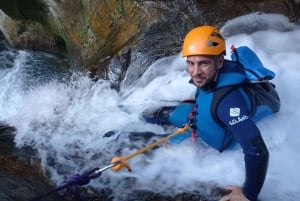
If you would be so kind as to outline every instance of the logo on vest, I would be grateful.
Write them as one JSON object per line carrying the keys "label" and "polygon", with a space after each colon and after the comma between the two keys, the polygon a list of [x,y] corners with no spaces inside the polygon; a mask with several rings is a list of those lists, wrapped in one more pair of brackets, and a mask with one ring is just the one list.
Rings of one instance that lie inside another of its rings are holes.
{"label": "logo on vest", "polygon": [[230,108],[230,117],[237,117],[235,118],[230,121],[229,122],[230,125],[234,125],[247,119],[248,119],[248,116],[246,115],[242,115],[244,116],[240,117],[240,108]]}
{"label": "logo on vest", "polygon": [[230,117],[238,117],[240,114],[240,108],[230,108]]}

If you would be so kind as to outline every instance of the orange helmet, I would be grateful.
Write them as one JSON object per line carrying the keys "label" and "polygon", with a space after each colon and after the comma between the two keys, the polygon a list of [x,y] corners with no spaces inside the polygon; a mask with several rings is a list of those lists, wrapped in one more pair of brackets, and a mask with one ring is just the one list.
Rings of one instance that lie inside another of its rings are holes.
{"label": "orange helmet", "polygon": [[221,34],[215,27],[211,26],[201,26],[193,29],[187,34],[184,40],[182,52],[182,57],[184,57],[194,55],[217,55],[224,54],[225,56],[225,43],[224,39]]}

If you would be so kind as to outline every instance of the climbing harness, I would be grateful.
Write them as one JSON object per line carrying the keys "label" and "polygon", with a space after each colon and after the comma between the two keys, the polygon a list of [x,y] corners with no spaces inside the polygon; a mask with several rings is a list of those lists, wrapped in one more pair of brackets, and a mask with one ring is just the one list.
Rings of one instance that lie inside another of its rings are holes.
{"label": "climbing harness", "polygon": [[76,201],[80,201],[81,200],[79,192],[78,193],[77,187],[80,186],[85,185],[89,183],[91,179],[94,179],[98,177],[102,174],[102,172],[111,168],[112,170],[117,171],[121,170],[124,166],[128,171],[131,171],[131,167],[125,162],[127,161],[134,157],[147,151],[159,145],[160,144],[164,143],[167,148],[167,143],[169,139],[179,134],[181,134],[188,130],[190,128],[189,124],[187,124],[182,128],[178,128],[176,131],[169,135],[133,153],[125,157],[117,156],[112,158],[112,159],[110,164],[106,166],[101,168],[97,167],[93,169],[92,170],[82,174],[76,174],[72,176],[65,181],[64,181],[62,185],[50,191],[45,194],[29,200],[30,201],[41,201],[42,199],[43,198],[48,196],[56,192],[57,192],[61,191],[65,189],[72,188],[72,190],[76,198]]}
{"label": "climbing harness", "polygon": [[189,120],[188,125],[189,123],[190,128],[192,128],[191,137],[191,139],[194,143],[197,139],[197,135],[196,124],[196,116],[195,118],[197,111],[197,105],[195,105],[197,104],[193,105],[192,110],[189,115]]}

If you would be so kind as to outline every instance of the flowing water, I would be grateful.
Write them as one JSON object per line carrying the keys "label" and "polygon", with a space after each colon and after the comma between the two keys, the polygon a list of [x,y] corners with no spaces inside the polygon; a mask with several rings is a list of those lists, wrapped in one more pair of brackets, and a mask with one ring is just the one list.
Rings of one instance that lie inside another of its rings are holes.
{"label": "flowing water", "polygon": [[[179,54],[156,61],[132,87],[122,87],[120,92],[114,91],[109,81],[100,80],[96,82],[91,81],[86,74],[67,71],[62,62],[50,55],[43,53],[12,49],[6,45],[5,41],[0,42],[0,122],[15,126],[18,130],[15,139],[16,145],[20,147],[28,145],[37,150],[43,169],[52,181],[58,184],[72,174],[96,167],[108,165],[112,157],[118,155],[125,156],[146,145],[138,142],[132,142],[128,136],[129,132],[142,132],[169,133],[170,129],[146,123],[141,117],[144,112],[150,112],[162,106],[171,105],[178,101],[193,97],[194,87],[188,83],[189,77],[185,70],[185,60],[181,58]],[[262,121],[258,125],[263,135],[270,152],[270,160],[268,174],[260,196],[262,200],[283,201],[291,201],[300,200],[300,176],[299,172],[300,158],[299,152],[300,134],[300,110],[298,106],[300,99],[298,88],[300,84],[300,29],[295,25],[287,23],[282,23],[282,30],[289,29],[289,31],[263,30],[248,34],[243,34],[243,29],[239,29],[245,20],[235,19],[224,26],[223,31],[232,31],[238,28],[241,34],[226,38],[228,51],[232,43],[236,46],[247,45],[253,49],[260,57],[265,65],[277,74],[274,80],[282,101],[282,107],[279,113]],[[134,171],[129,172],[124,169],[118,172],[108,170],[99,178],[93,180],[90,184],[97,188],[109,187],[117,191],[128,186],[137,189],[141,188],[153,190],[159,192],[175,192],[181,190],[198,188],[200,183],[222,185],[242,185],[244,178],[243,156],[240,149],[225,152],[221,154],[214,150],[188,142],[179,145],[171,146],[167,149],[162,147],[152,150],[149,154],[137,156],[128,162]],[[276,25],[280,22],[285,22],[285,17],[271,20],[267,16],[265,20],[271,25]],[[250,16],[247,21],[249,27],[256,21]],[[106,134],[113,130],[116,134],[108,138]],[[130,184],[123,178],[130,178]]]}

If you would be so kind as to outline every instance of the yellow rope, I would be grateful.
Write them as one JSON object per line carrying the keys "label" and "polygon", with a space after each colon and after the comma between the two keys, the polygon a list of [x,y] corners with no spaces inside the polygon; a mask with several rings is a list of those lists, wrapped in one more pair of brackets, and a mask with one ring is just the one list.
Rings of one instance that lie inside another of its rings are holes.
{"label": "yellow rope", "polygon": [[171,138],[179,134],[181,134],[188,130],[189,129],[189,125],[187,124],[182,128],[177,129],[174,133],[173,133],[164,138],[149,145],[129,155],[125,157],[115,156],[111,161],[112,164],[116,164],[112,167],[112,170],[117,171],[125,167],[129,170],[127,171],[131,171],[131,169],[129,165],[125,162],[128,160],[155,147],[160,144],[163,143],[167,144],[167,141]]}

